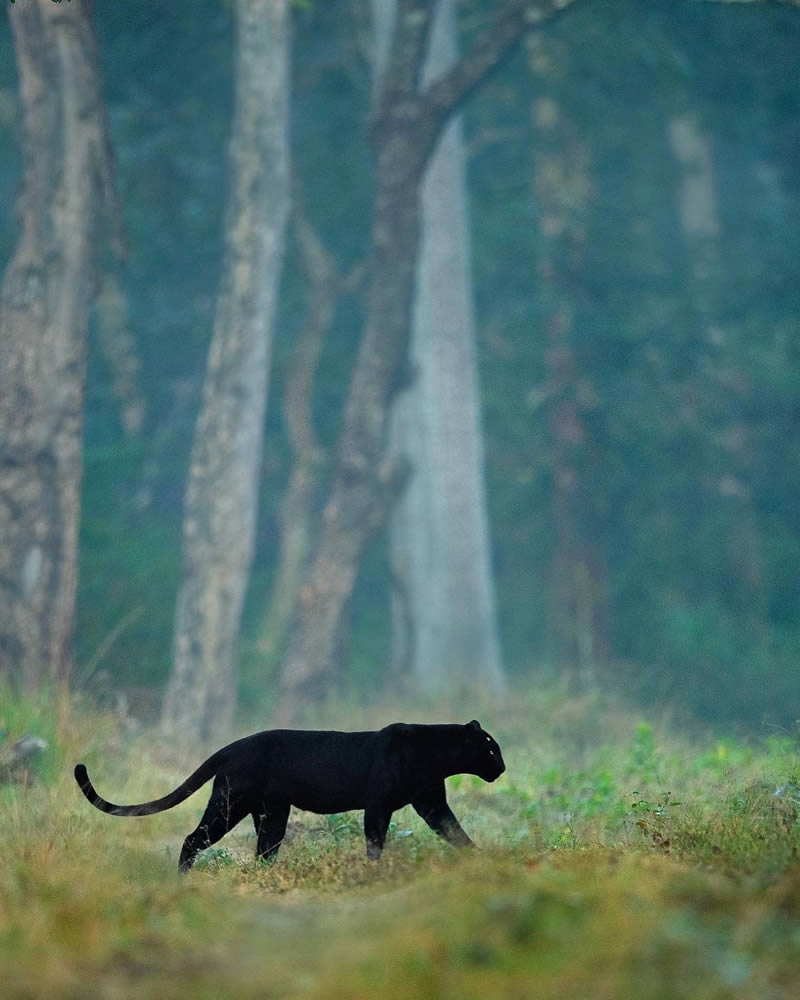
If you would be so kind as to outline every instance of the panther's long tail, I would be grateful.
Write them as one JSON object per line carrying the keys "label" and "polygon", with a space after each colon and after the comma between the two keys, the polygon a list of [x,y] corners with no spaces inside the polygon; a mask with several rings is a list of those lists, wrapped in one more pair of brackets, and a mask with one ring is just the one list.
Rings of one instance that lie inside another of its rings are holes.
{"label": "panther's long tail", "polygon": [[138,816],[151,815],[171,808],[185,800],[216,774],[220,763],[220,758],[226,748],[215,753],[202,764],[180,785],[166,796],[149,802],[133,805],[117,805],[107,801],[97,794],[88,775],[85,765],[81,763],[75,766],[74,773],[77,782],[82,792],[89,802],[99,810],[109,814],[121,816]]}

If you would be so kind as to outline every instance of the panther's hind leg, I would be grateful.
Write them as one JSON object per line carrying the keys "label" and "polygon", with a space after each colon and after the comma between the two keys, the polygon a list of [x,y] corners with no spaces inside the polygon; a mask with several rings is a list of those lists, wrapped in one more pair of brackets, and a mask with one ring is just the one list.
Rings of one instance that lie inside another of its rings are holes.
{"label": "panther's hind leg", "polygon": [[185,838],[179,860],[179,872],[186,872],[190,869],[198,853],[217,842],[243,819],[250,810],[245,803],[235,798],[225,778],[216,778],[208,804],[197,828]]}
{"label": "panther's hind leg", "polygon": [[285,834],[291,805],[284,803],[264,802],[258,810],[254,811],[252,815],[257,835],[257,842],[256,855],[257,859],[266,859],[277,854]]}
{"label": "panther's hind leg", "polygon": [[368,802],[364,815],[364,828],[366,843],[366,851],[368,860],[378,860],[383,850],[386,836],[390,822],[392,811],[379,801],[372,803]]}

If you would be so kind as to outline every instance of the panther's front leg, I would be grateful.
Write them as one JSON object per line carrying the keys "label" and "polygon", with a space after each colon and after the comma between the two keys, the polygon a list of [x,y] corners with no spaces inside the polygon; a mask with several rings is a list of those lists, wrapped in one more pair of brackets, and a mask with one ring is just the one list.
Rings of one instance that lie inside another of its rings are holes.
{"label": "panther's front leg", "polygon": [[447,804],[443,782],[440,789],[430,790],[423,796],[419,797],[412,801],[412,806],[426,823],[440,836],[455,846],[462,847],[470,847],[474,845]]}

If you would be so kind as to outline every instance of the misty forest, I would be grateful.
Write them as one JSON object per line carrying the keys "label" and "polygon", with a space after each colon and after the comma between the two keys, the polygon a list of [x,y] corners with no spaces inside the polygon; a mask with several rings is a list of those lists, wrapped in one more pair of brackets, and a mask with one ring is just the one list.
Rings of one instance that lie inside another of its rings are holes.
{"label": "misty forest", "polygon": [[[147,998],[513,998],[793,1000],[800,966],[800,0],[201,0],[187,5],[141,0],[5,0],[0,29],[0,864],[0,980],[4,997]],[[101,796],[136,804],[168,794],[211,752],[241,735],[271,728],[374,730],[393,722],[466,723],[475,717],[501,744],[507,771],[489,784],[470,772],[446,778],[448,800],[479,851],[457,851],[408,806],[393,814],[381,860],[367,859],[360,812],[292,812],[279,856],[254,859],[258,823],[243,822],[183,876],[175,870],[181,840],[202,816],[208,789],[158,818],[103,817],[79,795],[72,767],[84,759]]]}

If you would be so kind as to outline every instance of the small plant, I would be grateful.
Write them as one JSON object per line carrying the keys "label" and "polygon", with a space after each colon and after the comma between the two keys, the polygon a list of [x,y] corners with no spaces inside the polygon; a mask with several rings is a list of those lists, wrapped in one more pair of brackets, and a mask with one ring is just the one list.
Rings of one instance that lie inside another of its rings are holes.
{"label": "small plant", "polygon": [[226,848],[209,847],[199,857],[195,867],[203,869],[213,869],[225,867],[229,867],[235,864],[235,859]]}
{"label": "small plant", "polygon": [[630,804],[630,814],[636,817],[635,824],[655,847],[666,853],[670,853],[671,842],[665,821],[671,808],[681,805],[681,802],[674,800],[670,791],[662,792],[657,798],[652,800],[642,797],[640,791],[636,790],[632,792],[633,800]]}
{"label": "small plant", "polygon": [[644,814],[648,814],[654,817],[662,817],[666,816],[669,808],[680,805],[682,803],[671,799],[672,793],[668,791],[661,793],[656,800],[649,800],[641,797],[640,791],[633,791],[631,794],[635,799],[630,805],[631,810],[640,815]]}

